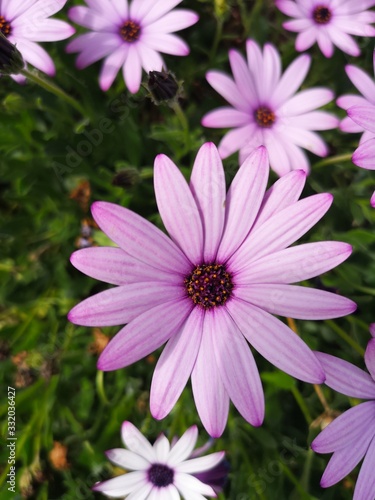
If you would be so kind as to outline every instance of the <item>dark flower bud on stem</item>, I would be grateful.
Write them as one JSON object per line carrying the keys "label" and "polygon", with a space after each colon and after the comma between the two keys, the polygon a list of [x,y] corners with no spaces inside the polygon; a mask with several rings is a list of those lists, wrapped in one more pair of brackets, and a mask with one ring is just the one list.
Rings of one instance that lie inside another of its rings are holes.
{"label": "dark flower bud on stem", "polygon": [[125,188],[130,188],[136,185],[140,180],[140,175],[137,169],[133,168],[126,168],[126,169],[119,171],[114,177],[112,181],[112,185]]}
{"label": "dark flower bud on stem", "polygon": [[10,42],[3,34],[0,30],[0,73],[6,75],[14,74],[18,74],[24,69],[25,63],[21,54],[18,50],[15,45]]}
{"label": "dark flower bud on stem", "polygon": [[174,100],[178,95],[180,90],[180,86],[171,72],[163,69],[161,72],[157,71],[150,71],[147,84],[147,87],[153,99],[156,104],[160,104],[161,102]]}

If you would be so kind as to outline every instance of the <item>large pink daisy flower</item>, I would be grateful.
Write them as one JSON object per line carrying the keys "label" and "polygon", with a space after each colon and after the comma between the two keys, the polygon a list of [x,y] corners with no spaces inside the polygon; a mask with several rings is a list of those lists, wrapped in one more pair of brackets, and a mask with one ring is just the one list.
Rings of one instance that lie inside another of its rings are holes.
{"label": "large pink daisy flower", "polygon": [[[11,43],[15,44],[22,55],[25,61],[42,71],[51,76],[55,76],[55,66],[53,61],[46,51],[39,45],[34,42],[48,42],[62,40],[71,36],[76,31],[69,24],[63,21],[55,19],[49,19],[50,16],[60,11],[65,5],[67,0],[56,0],[52,1],[42,0],[3,0],[0,4],[0,30],[8,39]],[[25,81],[25,77],[21,75],[14,75],[13,77],[16,81],[21,82]]]}
{"label": "large pink daisy flower", "polygon": [[296,39],[295,50],[302,51],[309,49],[316,42],[324,55],[327,59],[333,55],[335,45],[343,51],[353,56],[360,56],[360,50],[358,45],[351,35],[375,37],[375,28],[370,25],[375,22],[375,12],[366,10],[375,5],[375,0],[276,0],[277,7],[285,14],[295,19],[282,23],[285,29],[299,33]]}
{"label": "large pink daisy flower", "polygon": [[265,147],[257,148],[241,166],[226,196],[223,166],[215,146],[208,142],[200,150],[195,161],[189,185],[176,165],[165,155],[157,155],[154,176],[156,198],[160,214],[171,239],[149,222],[128,209],[106,202],[95,202],[92,208],[93,217],[100,227],[120,248],[84,248],[71,255],[73,265],[90,276],[118,286],[83,301],[70,311],[69,318],[73,323],[90,326],[127,324],[110,342],[99,358],[99,370],[115,370],[134,363],[167,342],[155,368],[151,389],[151,412],[156,419],[164,418],[172,409],[191,375],[194,397],[201,420],[211,436],[220,436],[226,425],[230,398],[244,418],[255,426],[261,425],[264,417],[264,396],[258,371],[248,342],[275,366],[306,382],[317,383],[324,381],[324,373],[314,354],[298,335],[272,314],[302,319],[325,319],[346,315],[355,309],[354,302],[336,294],[289,284],[311,278],[336,266],[351,254],[351,245],[335,241],[314,243],[287,248],[310,229],[327,211],[332,202],[331,194],[319,194],[297,201],[304,185],[305,175],[302,171],[292,172],[283,177],[265,193],[269,167]]}
{"label": "large pink daisy flower", "polygon": [[99,78],[100,87],[105,91],[109,89],[122,66],[123,72],[123,77],[130,92],[135,93],[139,90],[142,73],[142,67],[148,72],[153,70],[160,71],[165,65],[159,52],[175,55],[186,56],[189,52],[189,48],[183,40],[172,33],[188,27],[197,22],[199,16],[191,11],[183,9],[173,10],[182,0],[132,0],[128,6],[128,0],[86,0],[87,7],[82,6],[72,7],[69,12],[69,16],[72,21],[91,30],[89,33],[79,36],[67,46],[67,52],[80,52],[77,61],[77,67],[82,69],[99,60],[105,58]]}
{"label": "large pink daisy flower", "polygon": [[235,49],[228,52],[234,81],[222,71],[208,71],[207,79],[211,86],[227,100],[232,107],[222,107],[206,114],[202,121],[203,126],[219,128],[235,127],[226,134],[219,144],[219,153],[223,159],[240,149],[240,165],[255,147],[266,145],[269,154],[271,167],[280,177],[294,168],[309,172],[309,161],[302,147],[320,156],[326,156],[328,152],[327,144],[312,130],[324,130],[338,127],[338,119],[330,113],[315,110],[333,100],[333,92],[325,88],[314,88],[296,92],[306,77],[312,59],[307,55],[301,56],[294,61],[282,76],[280,55],[272,45],[266,43],[263,53],[257,43],[252,40],[247,40],[247,62]]}
{"label": "large pink daisy flower", "polygon": [[[364,458],[354,492],[353,500],[368,500],[375,499],[375,359],[375,338],[369,341],[365,354],[365,362],[369,373],[348,362],[324,353],[316,353],[327,375],[325,384],[335,390],[352,398],[366,399],[370,400],[353,407],[341,415],[331,423],[316,437],[311,446],[318,453],[333,453],[321,480],[321,487],[328,487],[340,481],[354,469],[359,462]],[[372,325],[371,332],[375,337],[374,324]]]}

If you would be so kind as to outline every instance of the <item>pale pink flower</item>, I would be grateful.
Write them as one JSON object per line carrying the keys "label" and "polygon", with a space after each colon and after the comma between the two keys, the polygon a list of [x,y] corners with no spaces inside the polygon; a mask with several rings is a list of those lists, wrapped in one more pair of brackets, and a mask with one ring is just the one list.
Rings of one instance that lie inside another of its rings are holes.
{"label": "pale pink flower", "polygon": [[[365,354],[365,363],[369,373],[348,362],[331,355],[323,353],[316,353],[326,373],[325,385],[351,398],[368,399],[369,401],[356,405],[342,414],[331,423],[316,437],[311,446],[316,453],[333,453],[321,480],[321,487],[328,487],[338,482],[350,473],[364,457],[364,460],[356,483],[353,500],[368,500],[375,499],[375,359],[375,337],[369,341]],[[375,336],[374,323],[370,329],[371,335]]]}
{"label": "pale pink flower", "polygon": [[87,7],[83,6],[72,7],[69,12],[70,19],[76,23],[89,29],[89,33],[79,36],[67,46],[67,52],[80,52],[77,61],[77,67],[82,69],[103,58],[105,58],[99,78],[100,88],[105,91],[110,88],[118,72],[122,67],[123,77],[130,92],[135,93],[139,90],[142,76],[142,67],[146,72],[153,71],[161,71],[165,64],[159,52],[181,56],[187,56],[189,52],[189,46],[180,38],[172,33],[186,28],[197,22],[199,15],[189,10],[183,9],[171,10],[183,0],[132,0],[129,5],[127,0],[86,0]]}
{"label": "pale pink flower", "polygon": [[179,500],[181,494],[184,499],[204,500],[207,496],[216,498],[216,494],[213,488],[195,476],[214,469],[223,461],[224,452],[219,452],[196,458],[192,458],[198,435],[197,426],[192,426],[186,431],[181,438],[170,445],[164,434],[160,435],[152,446],[134,425],[127,421],[122,424],[122,439],[126,449],[118,448],[107,451],[106,455],[112,463],[131,472],[127,473],[97,484],[93,487],[93,491],[98,491],[111,498],[129,498],[140,500]]}
{"label": "pale pink flower", "polygon": [[98,369],[108,371],[123,368],[146,356],[167,342],[155,368],[151,388],[150,403],[152,415],[158,419],[164,418],[173,408],[191,375],[194,397],[201,420],[209,433],[215,437],[221,435],[226,425],[230,399],[244,418],[255,426],[261,425],[264,417],[264,393],[255,361],[247,342],[279,369],[306,382],[319,383],[324,382],[324,372],[313,353],[300,337],[273,315],[287,316],[299,319],[326,319],[350,314],[357,306],[350,300],[330,292],[289,284],[309,279],[335,267],[351,254],[351,245],[334,241],[310,243],[287,248],[303,235],[326,213],[332,202],[331,194],[318,194],[298,201],[305,182],[305,172],[295,171],[282,177],[265,193],[269,170],[266,150],[263,146],[254,151],[240,167],[226,196],[224,169],[216,147],[208,142],[200,149],[194,164],[189,186],[176,165],[165,155],[156,156],[154,171],[155,191],[159,212],[170,238],[149,222],[128,209],[106,202],[95,202],[92,208],[93,217],[99,226],[120,248],[86,248],[73,253],[71,260],[75,267],[90,276],[118,286],[86,299],[70,311],[69,318],[73,323],[89,326],[127,325],[112,339],[99,358]]}
{"label": "pale pink flower", "polygon": [[375,22],[375,12],[366,10],[375,5],[375,0],[276,0],[277,7],[285,14],[295,19],[283,22],[283,28],[298,33],[295,45],[297,51],[304,51],[310,48],[316,42],[324,56],[330,58],[333,54],[335,46],[352,56],[360,56],[360,48],[351,35],[370,37],[375,37],[375,29],[371,24]]}
{"label": "pale pink flower", "polygon": [[[15,44],[26,62],[31,64],[36,68],[51,76],[55,75],[55,66],[53,60],[45,50],[35,42],[49,42],[62,40],[70,37],[76,31],[67,23],[57,19],[49,19],[49,17],[58,12],[63,8],[67,0],[3,0],[0,4],[0,30],[7,38],[11,43]],[[21,75],[13,75],[13,79],[21,83],[25,81],[25,77]]]}
{"label": "pale pink flower", "polygon": [[[375,106],[375,84],[374,79],[361,69],[353,65],[347,65],[345,68],[347,75],[353,84],[362,95],[355,94],[351,94],[340,96],[337,100],[337,105],[343,109],[346,110],[354,106]],[[349,133],[358,133],[363,132],[361,138],[360,145],[370,139],[375,137],[375,133],[368,130],[354,121],[348,116],[341,121],[339,126],[342,131]],[[375,73],[375,51],[374,54],[373,59],[374,71]]]}
{"label": "pale pink flower", "polygon": [[299,56],[286,70],[282,76],[280,55],[272,45],[266,44],[262,51],[255,41],[247,40],[247,61],[234,49],[228,53],[234,80],[221,71],[208,71],[207,79],[211,86],[229,102],[230,106],[219,108],[206,114],[202,120],[202,124],[207,127],[224,128],[234,128],[224,136],[219,145],[220,156],[224,159],[240,149],[240,165],[258,145],[265,145],[268,151],[271,167],[280,177],[291,170],[300,169],[309,172],[309,161],[302,148],[306,149],[321,157],[328,155],[327,145],[314,130],[324,130],[337,127],[339,121],[333,114],[315,109],[330,102],[334,96],[332,91],[326,88],[317,88],[306,89],[296,93],[307,75],[311,62],[309,55]]}

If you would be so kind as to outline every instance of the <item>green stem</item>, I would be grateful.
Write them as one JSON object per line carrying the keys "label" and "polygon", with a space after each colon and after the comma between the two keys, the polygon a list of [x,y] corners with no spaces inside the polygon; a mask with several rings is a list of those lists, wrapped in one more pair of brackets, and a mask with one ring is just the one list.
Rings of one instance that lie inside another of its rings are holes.
{"label": "green stem", "polygon": [[109,405],[109,402],[105,392],[104,385],[104,372],[100,370],[97,371],[96,382],[96,386],[98,395],[103,405]]}
{"label": "green stem", "polygon": [[311,416],[308,408],[299,390],[294,386],[291,389],[292,393],[296,400],[303,414],[308,425],[310,425],[312,421],[312,417]]}
{"label": "green stem", "polygon": [[314,168],[320,167],[337,163],[338,162],[342,162],[351,161],[352,155],[352,153],[347,153],[345,154],[339,155],[323,159],[315,164],[314,163]]}
{"label": "green stem", "polygon": [[331,320],[326,320],[325,323],[333,329],[337,334],[363,357],[364,355],[364,349],[355,342],[344,330],[337,325]]}
{"label": "green stem", "polygon": [[39,75],[38,73],[24,69],[20,72],[24,76],[49,92],[53,94],[62,99],[73,107],[83,116],[85,116],[85,111],[81,105],[73,98],[67,94],[59,87],[51,81],[47,80]]}
{"label": "green stem", "polygon": [[188,152],[190,149],[190,142],[189,125],[186,117],[178,101],[176,100],[175,100],[168,104],[174,111],[176,114],[179,121],[184,132],[186,149]]}
{"label": "green stem", "polygon": [[209,57],[210,64],[214,61],[220,41],[221,40],[223,25],[223,20],[220,18],[216,18],[217,23],[216,24],[216,29],[214,38]]}

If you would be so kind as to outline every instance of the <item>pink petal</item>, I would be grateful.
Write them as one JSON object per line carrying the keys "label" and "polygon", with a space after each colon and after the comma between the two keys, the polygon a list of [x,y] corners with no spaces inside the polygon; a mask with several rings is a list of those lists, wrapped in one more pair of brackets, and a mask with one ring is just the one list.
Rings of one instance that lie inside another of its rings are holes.
{"label": "pink petal", "polygon": [[374,209],[375,207],[375,190],[371,197],[370,204]]}
{"label": "pink petal", "polygon": [[348,109],[347,112],[349,117],[366,130],[368,130],[373,133],[375,133],[375,105],[368,105],[366,106],[354,106]]}
{"label": "pink petal", "polygon": [[266,89],[264,83],[265,69],[264,65],[264,61],[262,51],[260,47],[255,40],[248,39],[246,43],[247,58],[249,69],[253,79],[257,95],[260,102],[263,102],[269,99],[270,96],[266,94]]}
{"label": "pink petal", "polygon": [[[295,47],[298,52],[302,52],[309,49],[312,45],[316,43],[317,39],[317,32],[314,26],[311,26],[311,27],[299,33],[296,39],[295,46]],[[285,28],[288,22],[282,24]]]}
{"label": "pink petal", "polygon": [[244,285],[254,283],[268,284],[285,283],[283,284],[300,282],[320,275],[332,269],[337,266],[348,258],[352,252],[352,247],[345,243],[330,241],[323,241],[298,245],[271,254],[259,259],[254,262],[245,270],[237,274],[235,280],[237,285]]}
{"label": "pink petal", "polygon": [[75,29],[67,23],[63,21],[55,19],[42,19],[34,29],[31,29],[30,23],[25,23],[21,24],[17,23],[12,23],[12,32],[15,37],[24,37],[31,41],[43,42],[63,40],[70,37],[75,33]]}
{"label": "pink petal", "polygon": [[361,468],[358,477],[354,493],[353,500],[362,500],[371,498],[375,498],[375,476],[374,472],[375,456],[375,436],[371,442],[368,448]]}
{"label": "pink petal", "polygon": [[[253,134],[256,130],[255,124],[250,124],[242,127],[231,130],[227,133],[224,136],[220,143],[218,148],[220,156],[224,159],[245,146],[250,139],[252,138]],[[255,146],[252,150],[261,145],[260,143]],[[249,151],[249,155],[252,152],[253,151]],[[245,160],[248,155],[246,155]]]}
{"label": "pink petal", "polygon": [[317,42],[320,49],[325,57],[330,58],[331,58],[334,52],[334,45],[329,35],[322,30],[318,30],[320,31],[317,31]]}
{"label": "pink petal", "polygon": [[122,44],[111,53],[105,60],[100,73],[99,77],[99,81],[100,87],[103,91],[107,91],[113,83],[120,69],[124,63],[127,57],[128,51],[128,44]]}
{"label": "pink petal", "polygon": [[[347,110],[349,108],[356,105],[364,105],[364,106],[369,104],[369,101],[367,100],[363,97],[359,95],[357,95],[347,94],[340,97],[336,100],[336,104],[343,109]],[[374,97],[372,100],[374,105],[375,99],[375,90],[374,93]]]}
{"label": "pink petal", "polygon": [[307,155],[304,150],[289,141],[288,142],[287,153],[289,160],[291,170],[302,170],[307,176],[310,172],[310,164],[309,159]]}
{"label": "pink petal", "polygon": [[200,149],[196,157],[192,171],[190,182],[190,188],[196,202],[199,212],[203,227],[204,239],[204,247],[203,258],[205,262],[215,262],[217,251],[222,236],[224,224],[226,196],[225,179],[224,171],[222,163],[216,147],[213,143],[206,143]]}
{"label": "pink petal", "polygon": [[[254,108],[259,105],[259,97],[256,90],[255,85],[254,79],[244,58],[238,51],[234,50],[229,50],[229,59],[236,86],[242,95],[244,101],[254,107]],[[247,113],[249,112],[249,107]]]}
{"label": "pink petal", "polygon": [[310,29],[312,24],[310,19],[301,18],[299,19],[295,19],[284,22],[283,23],[283,28],[290,31],[295,32],[301,32]]}
{"label": "pink petal", "polygon": [[265,147],[258,147],[245,161],[241,166],[233,180],[227,195],[225,214],[225,220],[224,233],[219,248],[217,257],[218,261],[223,261],[228,259],[236,250],[241,244],[249,232],[256,217],[263,198],[267,183],[269,168],[267,154]]}
{"label": "pink petal", "polygon": [[74,307],[69,313],[68,318],[72,323],[87,326],[108,326],[123,325],[132,321],[137,317],[155,306],[174,300],[178,301],[180,299],[186,297],[186,290],[182,287],[155,283],[150,281],[143,283],[135,283],[106,290],[84,300]]}
{"label": "pink petal", "polygon": [[118,48],[122,44],[118,36],[106,33],[102,33],[90,32],[76,38],[69,44],[67,45],[66,50],[68,53],[75,52],[81,52],[77,58],[76,64],[79,69],[82,69],[108,55]]}
{"label": "pink petal", "polygon": [[107,458],[114,464],[122,468],[130,470],[146,470],[150,465],[149,461],[142,457],[141,455],[122,448],[115,449],[107,450],[106,454]]}
{"label": "pink petal", "polygon": [[[365,360],[366,366],[371,376],[374,381],[374,394],[375,392],[375,337],[368,342],[368,344],[365,353]],[[373,397],[375,400],[375,395]]]}
{"label": "pink petal", "polygon": [[142,9],[142,20],[144,24],[149,24],[159,19],[175,7],[182,1],[180,0],[165,0],[161,1],[149,0],[136,0],[136,2],[133,1],[130,7],[131,13],[132,13],[133,4],[137,3]]}
{"label": "pink petal", "polygon": [[338,48],[350,55],[355,57],[359,56],[361,52],[358,45],[350,35],[332,25],[330,27],[329,34],[332,41]]}
{"label": "pink petal", "polygon": [[234,107],[245,112],[248,112],[248,104],[241,93],[233,79],[228,76],[224,73],[219,71],[210,71],[206,73],[206,78],[209,84],[227,101]]}
{"label": "pink petal", "polygon": [[79,25],[94,31],[102,31],[115,32],[118,28],[113,22],[101,13],[96,12],[92,9],[82,6],[76,6],[70,8],[68,14],[70,20]]}
{"label": "pink petal", "polygon": [[293,143],[298,146],[302,147],[310,151],[319,156],[323,157],[328,154],[328,148],[326,144],[320,136],[316,133],[309,130],[304,129],[296,127],[291,125],[284,128],[282,132],[284,137],[289,139]]}
{"label": "pink petal", "polygon": [[190,10],[184,9],[180,9],[172,11],[166,14],[162,17],[152,23],[148,23],[143,29],[144,33],[153,32],[170,33],[184,29],[194,24],[198,21],[199,17],[196,13]]}
{"label": "pink petal", "polygon": [[266,43],[264,47],[263,54],[263,75],[264,91],[265,95],[270,96],[273,94],[274,90],[279,82],[281,74],[281,59],[279,54],[275,47],[269,43]]}
{"label": "pink petal", "polygon": [[187,318],[191,311],[192,307],[190,301],[184,299],[178,301],[174,300],[157,306],[140,315],[116,334],[104,350],[101,355],[98,361],[98,369],[105,371],[110,371],[125,367],[146,356],[158,348],[163,344],[173,335],[177,333]]}
{"label": "pink petal", "polygon": [[225,455],[225,452],[217,452],[205,456],[187,460],[177,466],[176,468],[178,472],[182,472],[190,474],[204,472],[211,469],[220,463],[223,459]]}
{"label": "pink petal", "polygon": [[298,201],[305,184],[306,174],[301,170],[290,172],[278,179],[266,192],[256,219],[251,230],[253,231],[276,213]]}
{"label": "pink petal", "polygon": [[351,118],[347,117],[346,117],[340,122],[339,127],[339,129],[344,132],[349,133],[358,133],[363,132],[364,129],[355,123]]}
{"label": "pink petal", "polygon": [[151,388],[150,407],[153,417],[159,420],[165,417],[173,408],[181,394],[190,376],[195,363],[200,346],[202,334],[204,313],[200,308],[195,307],[188,318],[180,331],[169,340],[158,361],[154,371]]}
{"label": "pink petal", "polygon": [[[198,479],[192,475],[177,471],[175,474],[174,479],[174,484],[182,495],[184,499],[189,500],[194,500],[198,499],[197,494],[206,495],[212,497],[217,497],[212,487],[202,482]],[[157,500],[165,500],[162,496]]]}
{"label": "pink petal", "polygon": [[147,480],[147,474],[143,471],[135,471],[115,477],[106,481],[96,484],[92,489],[97,492],[102,492],[104,495],[116,498],[124,497],[130,493],[139,490],[145,484]]}
{"label": "pink petal", "polygon": [[202,339],[200,349],[192,373],[192,386],[194,398],[198,413],[203,425],[209,434],[213,437],[220,437],[225,428],[227,420],[229,407],[229,397],[222,381],[215,357],[214,352],[214,344],[216,341],[216,333],[214,329],[213,318],[212,314],[205,314]]}
{"label": "pink petal", "polygon": [[218,108],[206,114],[202,119],[202,125],[207,127],[216,128],[222,128],[237,127],[246,125],[249,121],[249,117],[248,113],[229,107],[221,107],[223,108]]}
{"label": "pink petal", "polygon": [[151,71],[161,71],[165,64],[162,58],[158,52],[148,47],[144,44],[139,44],[137,47],[138,54],[141,60],[141,64],[147,73]]}
{"label": "pink petal", "polygon": [[339,295],[321,290],[306,287],[284,284],[253,284],[237,286],[234,292],[235,296],[260,308],[270,313],[280,316],[289,317],[297,319],[314,320],[330,319],[344,316],[350,314],[356,310],[356,304],[350,300]]}
{"label": "pink petal", "polygon": [[142,43],[144,43],[151,48],[158,51],[168,54],[180,56],[184,56],[188,55],[190,51],[188,46],[184,40],[177,36],[172,34],[162,33],[144,33],[142,37]]}
{"label": "pink petal", "polygon": [[247,238],[230,260],[230,264],[238,271],[251,265],[251,261],[285,248],[294,242],[303,235],[320,220],[327,211],[332,203],[333,199],[332,195],[325,193],[321,193],[301,200],[277,213],[271,217],[263,224],[250,233]]}
{"label": "pink petal", "polygon": [[329,102],[335,97],[333,93],[330,89],[316,87],[312,89],[303,90],[292,97],[278,110],[278,115],[289,117],[295,115],[299,115],[314,110],[319,107],[323,106]]}
{"label": "pink petal", "polygon": [[130,45],[127,52],[126,59],[123,66],[123,77],[130,92],[133,94],[137,93],[140,87],[142,76],[142,67],[140,55],[136,46]]}
{"label": "pink petal", "polygon": [[320,352],[314,352],[320,362],[326,374],[325,384],[334,390],[352,398],[367,399],[375,399],[375,383],[369,374],[349,362],[328,354]]}
{"label": "pink petal", "polygon": [[38,69],[42,71],[51,77],[55,75],[55,67],[54,63],[52,59],[49,55],[42,47],[35,43],[24,38],[19,40],[14,40],[9,36],[9,41],[16,44],[18,49],[21,53],[26,62],[34,66]]}
{"label": "pink petal", "polygon": [[299,336],[279,320],[260,309],[238,299],[227,301],[227,308],[233,319],[242,333],[250,344],[264,357],[271,363],[281,370],[298,379],[311,383],[322,383],[325,377],[322,367],[308,346],[303,342]]}
{"label": "pink petal", "polygon": [[224,310],[217,309],[212,312],[212,319],[216,336],[214,344],[214,349],[217,365],[227,391],[230,398],[243,418],[254,426],[259,426],[263,424],[265,407],[263,390],[258,370],[254,359],[249,347],[229,314]]}
{"label": "pink petal", "polygon": [[375,83],[366,72],[359,68],[353,65],[348,65],[344,68],[347,74],[353,84],[364,97],[371,103],[375,104]]}
{"label": "pink petal", "polygon": [[305,54],[295,59],[288,67],[283,74],[273,94],[271,101],[272,105],[277,108],[286,102],[298,89],[304,80],[309,70],[311,62],[311,57]]}
{"label": "pink petal", "polygon": [[193,264],[197,264],[201,263],[203,255],[203,231],[201,219],[197,206],[192,193],[186,181],[177,166],[166,155],[158,155],[155,160],[154,167],[154,183],[156,200],[161,217],[166,228],[171,237],[184,252]]}
{"label": "pink petal", "polygon": [[134,453],[140,455],[150,462],[155,461],[156,457],[155,450],[149,442],[137,428],[129,421],[125,421],[122,425],[121,430],[121,434],[122,440],[124,444],[128,449]]}
{"label": "pink petal", "polygon": [[339,119],[334,115],[330,113],[322,111],[313,111],[297,116],[289,117],[288,119],[292,127],[299,128],[303,128],[307,130],[326,130],[330,129],[337,128],[339,124]]}
{"label": "pink petal", "polygon": [[156,271],[155,269],[140,261],[132,257],[122,250],[114,247],[92,247],[79,250],[73,253],[70,258],[72,265],[85,274],[95,279],[115,285],[123,285],[131,283],[139,283],[149,281],[176,284],[182,281],[179,277],[171,273],[164,272],[160,270]]}
{"label": "pink petal", "polygon": [[[275,171],[277,175],[282,176],[286,175],[291,169],[288,153],[288,148],[290,141],[288,138],[282,137],[280,133],[278,133],[276,129],[264,131],[264,144],[268,152],[269,156],[270,164],[271,168]],[[284,125],[278,128],[284,131]]]}
{"label": "pink petal", "polygon": [[276,5],[278,9],[286,15],[292,17],[298,17],[301,15],[301,11],[299,6],[295,1],[287,0],[276,0]]}
{"label": "pink petal", "polygon": [[348,451],[353,443],[370,429],[370,433],[375,431],[373,425],[374,421],[375,401],[370,401],[358,405],[349,409],[330,423],[314,440],[311,445],[312,449],[318,453],[330,453],[334,451]]}
{"label": "pink petal", "polygon": [[360,144],[360,145],[354,152],[352,159],[353,163],[359,167],[371,170],[375,170],[375,138],[364,142]]}
{"label": "pink petal", "polygon": [[167,463],[173,467],[182,462],[186,460],[192,453],[198,438],[198,429],[196,425],[194,425],[186,430],[181,437],[171,449],[168,459]]}
{"label": "pink petal", "polygon": [[105,202],[97,202],[92,205],[92,213],[95,220],[101,229],[128,254],[156,269],[160,269],[166,272],[179,274],[183,277],[191,270],[191,265],[182,253],[164,233],[142,217],[127,209],[111,203]]}

